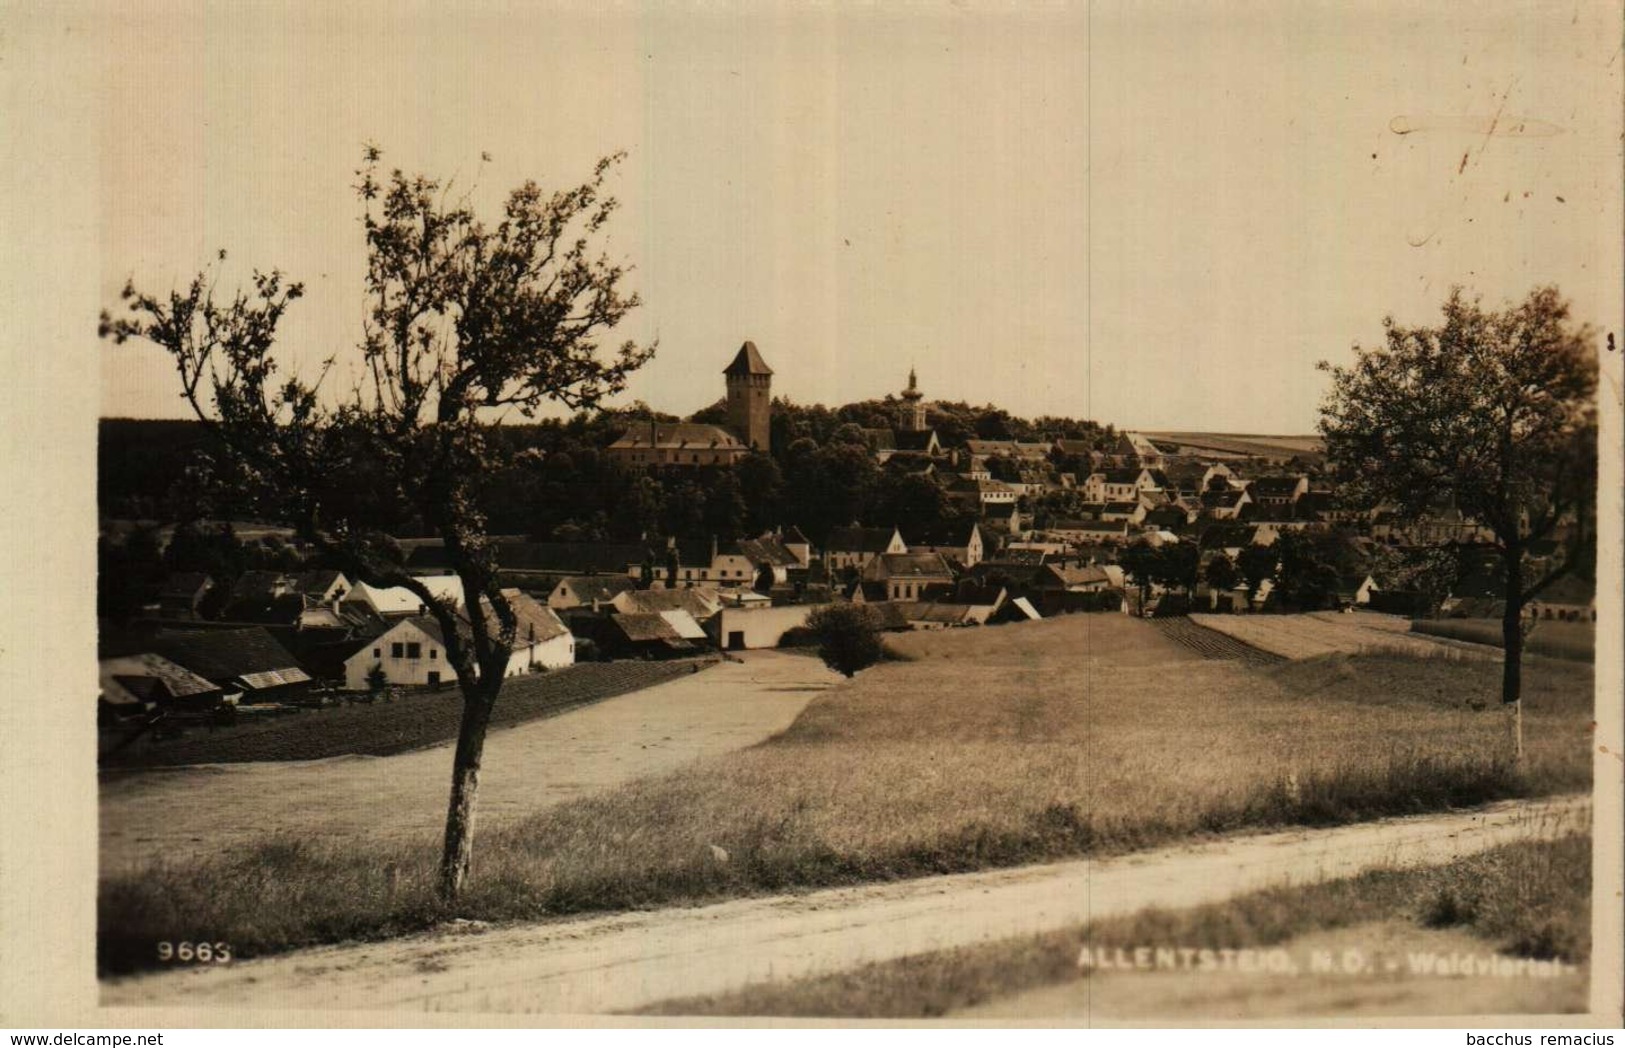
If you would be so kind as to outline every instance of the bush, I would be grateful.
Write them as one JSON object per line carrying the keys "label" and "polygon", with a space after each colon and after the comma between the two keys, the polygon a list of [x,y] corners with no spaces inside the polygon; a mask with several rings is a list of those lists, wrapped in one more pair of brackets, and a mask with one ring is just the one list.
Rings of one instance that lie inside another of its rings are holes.
{"label": "bush", "polygon": [[873,665],[881,659],[883,650],[879,634],[879,622],[873,611],[864,605],[834,604],[817,609],[809,616],[806,626],[819,643],[819,655],[826,665],[849,678],[859,671]]}

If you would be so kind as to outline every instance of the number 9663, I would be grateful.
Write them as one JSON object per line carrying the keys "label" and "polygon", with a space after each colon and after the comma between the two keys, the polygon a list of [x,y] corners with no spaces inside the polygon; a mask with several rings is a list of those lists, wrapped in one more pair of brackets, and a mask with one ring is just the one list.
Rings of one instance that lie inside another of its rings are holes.
{"label": "number 9663", "polygon": [[158,941],[157,946],[157,958],[160,962],[199,963],[228,963],[233,959],[230,944],[219,942]]}

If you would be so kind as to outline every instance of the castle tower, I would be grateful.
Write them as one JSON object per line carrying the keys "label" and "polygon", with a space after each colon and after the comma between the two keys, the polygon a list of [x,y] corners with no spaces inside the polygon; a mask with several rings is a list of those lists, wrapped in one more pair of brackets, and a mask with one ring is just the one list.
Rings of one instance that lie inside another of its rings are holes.
{"label": "castle tower", "polygon": [[745,341],[732,362],[724,371],[727,390],[727,410],[730,427],[738,438],[752,449],[765,453],[770,450],[771,377],[772,371],[765,363],[753,342]]}
{"label": "castle tower", "polygon": [[911,367],[907,389],[901,394],[903,401],[899,411],[899,429],[908,432],[920,432],[926,430],[926,414],[922,393],[918,390],[915,372]]}

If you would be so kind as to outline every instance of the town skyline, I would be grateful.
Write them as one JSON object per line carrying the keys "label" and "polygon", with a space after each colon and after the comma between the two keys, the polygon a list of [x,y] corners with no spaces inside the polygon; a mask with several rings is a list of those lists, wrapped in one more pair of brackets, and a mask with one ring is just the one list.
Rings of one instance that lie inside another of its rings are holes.
{"label": "town skyline", "polygon": [[[934,399],[996,404],[1015,414],[1098,418],[1129,429],[1310,433],[1326,379],[1313,366],[1379,340],[1383,315],[1430,324],[1452,284],[1463,283],[1495,306],[1553,282],[1598,326],[1614,314],[1604,164],[1576,144],[1597,141],[1608,39],[1594,10],[1424,14],[1396,35],[1392,21],[1329,8],[1274,14],[1267,34],[1244,18],[1199,11],[1153,13],[1097,4],[1015,12],[764,12],[725,18],[680,13],[547,11],[519,17],[412,15],[379,40],[363,15],[318,11],[193,20],[147,12],[108,27],[106,83],[140,86],[110,93],[104,117],[102,300],[112,307],[125,280],[167,289],[226,249],[225,287],[276,266],[308,287],[283,332],[309,364],[360,339],[363,248],[352,185],[364,142],[378,143],[387,164],[453,181],[488,215],[503,192],[529,177],[550,190],[576,184],[602,155],[628,153],[610,185],[623,206],[609,224],[609,248],[645,301],[616,334],[663,347],[622,396],[684,417],[712,403],[713,360],[749,339],[775,358],[781,392],[799,403],[841,404],[887,394],[913,365]],[[98,362],[103,416],[174,417],[185,413],[165,361],[141,349],[106,350],[86,325]],[[1487,72],[1511,63],[1526,71],[1511,82]],[[167,163],[151,164],[151,142],[163,141]]]}

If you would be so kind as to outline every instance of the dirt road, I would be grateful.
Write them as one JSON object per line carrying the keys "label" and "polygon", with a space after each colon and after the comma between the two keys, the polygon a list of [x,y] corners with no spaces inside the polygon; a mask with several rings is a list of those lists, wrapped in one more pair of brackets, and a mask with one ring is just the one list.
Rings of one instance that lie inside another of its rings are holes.
{"label": "dirt road", "polygon": [[[276,833],[345,839],[435,839],[442,825],[451,764],[451,744],[387,757],[350,757],[308,762],[225,764],[104,775],[100,790],[100,862],[104,875],[147,864],[156,858],[181,862],[196,856],[223,855],[253,839]],[[786,728],[812,698],[839,678],[815,659],[766,651],[552,718],[493,732],[487,742],[480,792],[480,821],[487,828],[613,784],[674,769],[698,758],[749,746]]]}
{"label": "dirt road", "polygon": [[1471,811],[1377,822],[1328,830],[1253,835],[1096,861],[1080,861],[667,910],[481,930],[448,930],[385,943],[324,948],[217,969],[166,973],[109,983],[102,990],[105,1005],[229,1006],[242,1009],[327,1008],[597,1014],[624,1011],[665,999],[726,991],[760,981],[815,975],[931,950],[1067,927],[1152,906],[1187,907],[1267,886],[1348,876],[1371,866],[1394,863],[1438,863],[1514,839],[1568,832],[1589,821],[1589,798],[1571,797],[1542,802],[1510,802]]}

